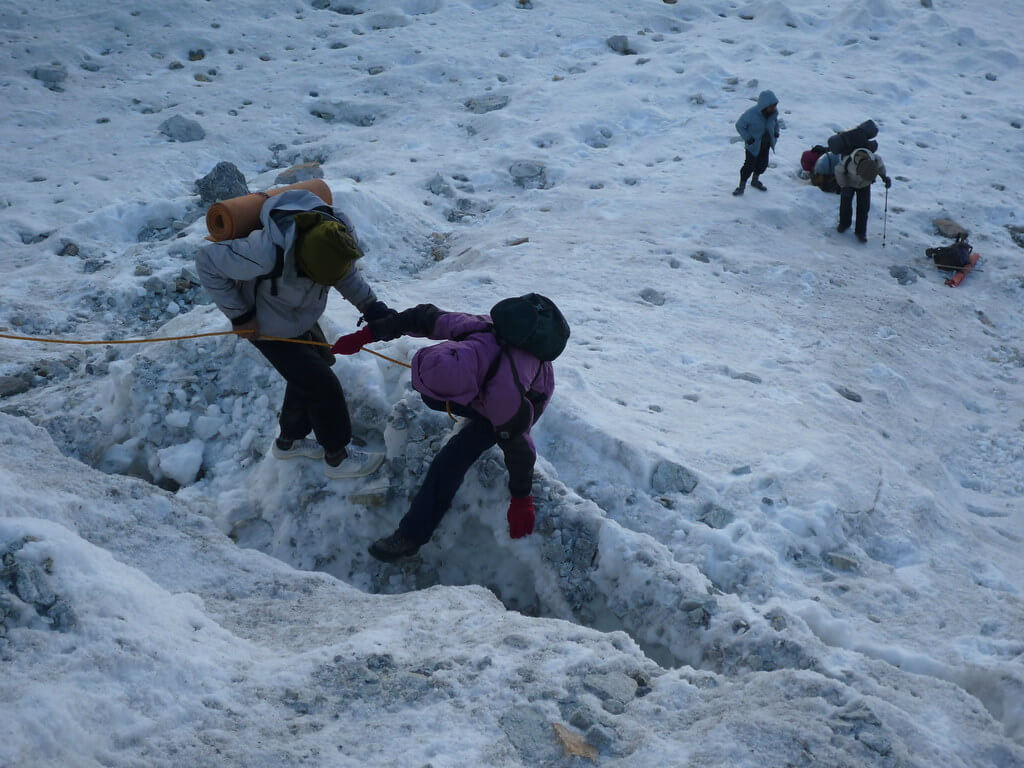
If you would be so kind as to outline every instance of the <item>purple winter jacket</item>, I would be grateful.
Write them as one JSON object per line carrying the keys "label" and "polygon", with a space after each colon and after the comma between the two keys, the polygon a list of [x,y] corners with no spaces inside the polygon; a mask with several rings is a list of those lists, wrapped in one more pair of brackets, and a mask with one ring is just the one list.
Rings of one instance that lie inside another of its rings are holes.
{"label": "purple winter jacket", "polygon": [[[423,396],[441,401],[449,401],[468,407],[491,423],[497,432],[514,420],[522,422],[510,441],[500,441],[510,475],[509,486],[513,496],[529,495],[536,452],[529,430],[554,393],[553,368],[551,362],[543,362],[521,349],[509,347],[492,378],[481,388],[492,364],[501,353],[501,348],[492,332],[490,316],[447,312],[439,315],[428,338],[448,341],[420,349],[414,356],[412,362],[412,385]],[[514,365],[523,389],[533,395],[529,398],[523,398],[516,383],[509,357]],[[527,412],[520,416],[520,410],[525,407]]]}

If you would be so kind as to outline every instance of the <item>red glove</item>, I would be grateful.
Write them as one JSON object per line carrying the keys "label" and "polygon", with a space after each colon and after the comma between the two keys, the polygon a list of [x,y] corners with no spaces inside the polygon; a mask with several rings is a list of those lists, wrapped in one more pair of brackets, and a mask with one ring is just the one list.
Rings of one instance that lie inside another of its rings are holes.
{"label": "red glove", "polygon": [[535,520],[535,509],[532,495],[519,498],[511,498],[507,514],[510,537],[514,539],[525,537],[533,532]]}
{"label": "red glove", "polygon": [[331,349],[333,354],[350,355],[357,353],[364,345],[370,343],[374,340],[372,332],[368,326],[358,331],[341,337],[340,336]]}

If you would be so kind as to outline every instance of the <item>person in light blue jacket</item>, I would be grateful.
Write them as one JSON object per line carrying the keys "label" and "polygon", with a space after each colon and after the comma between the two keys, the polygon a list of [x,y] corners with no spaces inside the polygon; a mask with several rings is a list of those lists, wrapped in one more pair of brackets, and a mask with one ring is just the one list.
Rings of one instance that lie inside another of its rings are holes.
{"label": "person in light blue jacket", "polygon": [[769,151],[774,148],[779,135],[779,130],[777,110],[778,100],[772,90],[764,90],[760,94],[756,105],[746,110],[736,122],[735,127],[744,142],[745,160],[740,172],[740,184],[732,193],[737,196],[744,193],[747,180],[752,176],[751,186],[761,191],[766,191],[766,186],[758,179],[768,166]]}

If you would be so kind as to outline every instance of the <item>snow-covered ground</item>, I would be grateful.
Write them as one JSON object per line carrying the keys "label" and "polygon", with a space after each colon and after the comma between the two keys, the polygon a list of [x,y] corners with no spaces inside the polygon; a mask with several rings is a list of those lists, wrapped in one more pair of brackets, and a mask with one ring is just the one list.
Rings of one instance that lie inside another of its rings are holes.
{"label": "snow-covered ground", "polygon": [[[82,340],[180,336],[228,328],[196,282],[191,259],[206,234],[197,182],[223,161],[236,165],[253,191],[320,171],[365,244],[364,274],[393,308],[429,301],[447,309],[483,313],[500,298],[536,289],[556,300],[572,323],[572,342],[556,364],[557,395],[536,427],[538,531],[522,541],[507,538],[505,472],[497,452],[476,464],[436,536],[411,563],[387,567],[365,554],[368,543],[393,529],[452,423],[419,403],[404,368],[365,353],[337,360],[359,441],[388,452],[386,467],[372,479],[327,482],[316,462],[280,462],[269,456],[283,383],[249,344],[227,336],[140,345],[78,346],[0,339],[0,766],[617,766],[1024,767],[1024,351],[1023,90],[1024,6],[992,0],[756,1],[351,0],[182,2],[162,5],[10,0],[0,7],[0,143],[6,174],[0,197],[0,334]],[[867,245],[835,230],[838,201],[799,178],[799,153],[870,117],[894,187],[875,186]],[[779,95],[782,134],[762,191],[732,196],[743,154],[732,124],[765,87]],[[943,216],[967,226],[982,263],[958,289],[946,288],[923,249],[945,243],[932,222]],[[335,295],[324,320],[330,337],[354,330],[356,312]],[[405,339],[373,348],[406,361],[423,341]]]}

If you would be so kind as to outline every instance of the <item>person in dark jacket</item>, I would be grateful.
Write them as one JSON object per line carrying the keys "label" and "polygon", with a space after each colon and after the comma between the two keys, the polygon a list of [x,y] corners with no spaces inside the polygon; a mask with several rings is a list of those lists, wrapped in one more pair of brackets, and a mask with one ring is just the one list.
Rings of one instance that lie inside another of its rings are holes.
{"label": "person in dark jacket", "polygon": [[[204,245],[195,258],[199,280],[237,332],[243,332],[287,382],[279,421],[280,433],[270,451],[277,459],[324,458],[326,475],[332,479],[369,475],[383,463],[383,453],[367,453],[348,447],[353,433],[342,387],[333,371],[334,356],[323,346],[267,339],[263,336],[326,343],[318,322],[326,306],[329,289],[333,286],[369,321],[396,314],[377,298],[354,262],[363,255],[350,221],[311,192],[295,189],[266,199],[260,213],[261,228],[244,237]],[[306,438],[312,430],[316,441]]]}
{"label": "person in dark jacket", "polygon": [[760,94],[756,105],[746,110],[736,122],[736,129],[744,142],[745,160],[740,172],[740,185],[733,190],[733,195],[743,195],[748,178],[752,177],[751,186],[761,191],[766,191],[766,187],[758,178],[767,169],[770,151],[774,148],[779,135],[779,130],[777,110],[778,100],[772,90],[764,90]]}
{"label": "person in dark jacket", "polygon": [[412,360],[412,384],[428,407],[468,419],[448,441],[433,460],[422,485],[394,533],[373,543],[368,552],[379,561],[390,562],[413,555],[429,540],[446,513],[468,470],[480,455],[496,444],[501,449],[509,475],[508,487],[511,497],[507,513],[510,537],[519,538],[533,533],[535,509],[531,491],[536,452],[530,433],[554,392],[553,364],[542,361],[520,348],[501,346],[492,330],[490,316],[446,312],[426,303],[377,322],[371,321],[366,328],[338,339],[332,350],[339,354],[354,354],[364,345],[376,340],[390,340],[402,335],[423,336],[445,342],[420,349]]}
{"label": "person in dark jacket", "polygon": [[868,214],[870,207],[870,197],[871,185],[880,176],[886,189],[891,188],[891,178],[887,175],[885,165],[881,157],[868,148],[858,148],[845,157],[835,166],[834,175],[840,190],[840,200],[838,232],[845,232],[850,226],[853,215],[853,201],[856,196],[856,208],[855,231],[857,239],[862,243],[867,242],[866,231]]}

